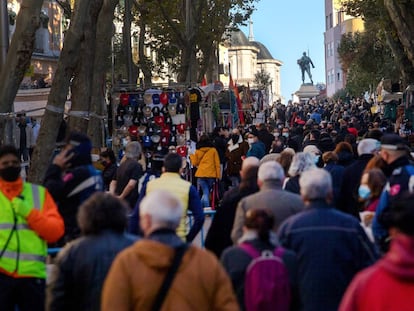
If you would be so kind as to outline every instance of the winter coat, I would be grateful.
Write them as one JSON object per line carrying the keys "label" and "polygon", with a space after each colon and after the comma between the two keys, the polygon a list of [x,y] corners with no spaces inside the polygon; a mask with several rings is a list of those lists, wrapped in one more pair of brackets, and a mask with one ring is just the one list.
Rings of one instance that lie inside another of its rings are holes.
{"label": "winter coat", "polygon": [[[333,202],[335,206],[338,206],[341,189],[343,182],[344,167],[340,165],[335,164],[334,162],[330,162],[323,168],[330,173],[332,178],[333,193],[334,197],[334,202]],[[347,185],[350,187],[352,184]]]}
{"label": "winter coat", "polygon": [[266,148],[263,142],[262,142],[258,140],[258,141],[250,145],[250,147],[248,151],[247,152],[246,157],[250,157],[253,156],[259,159],[263,158],[266,153]]}
{"label": "winter coat", "polygon": [[334,208],[323,200],[314,200],[307,205],[304,211],[287,219],[280,227],[278,234],[281,245],[292,250],[297,254],[299,265],[298,273],[299,277],[299,290],[304,311],[332,311],[337,309],[343,294],[356,273],[374,263],[377,258],[377,254],[373,245],[369,240],[357,219]]}
{"label": "winter coat", "polygon": [[404,156],[397,159],[386,168],[392,172],[388,179],[388,181],[384,188],[379,201],[373,221],[372,226],[373,231],[376,242],[381,248],[385,252],[388,246],[387,240],[388,234],[388,220],[389,214],[388,210],[394,201],[403,193],[411,189],[414,176],[414,166],[409,161],[407,157]]}
{"label": "winter coat", "polygon": [[195,150],[197,151],[194,154],[190,155],[190,159],[193,166],[197,167],[195,175],[196,177],[205,178],[209,178],[220,179],[221,172],[220,171],[220,162],[217,150],[213,147],[203,147]]}
{"label": "winter coat", "polygon": [[289,217],[303,210],[304,206],[303,202],[300,196],[281,189],[281,184],[277,181],[271,181],[267,180],[262,184],[260,191],[241,200],[238,205],[232,231],[231,235],[233,243],[236,244],[242,235],[242,229],[244,225],[246,212],[252,208],[267,208],[272,211],[274,218],[274,231],[276,232],[280,224]]}
{"label": "winter coat", "polygon": [[389,252],[379,261],[373,266],[358,273],[351,283],[343,297],[339,310],[344,311],[413,311],[414,301],[414,238],[403,234],[399,234],[392,240]]}
{"label": "winter coat", "polygon": [[237,144],[233,144],[232,140],[229,141],[226,151],[225,155],[227,159],[227,169],[226,171],[228,176],[238,176],[240,173],[241,168],[242,164],[242,157],[245,156],[249,148],[249,147],[248,143],[242,140],[241,135],[239,141]]}
{"label": "winter coat", "polygon": [[339,203],[337,207],[342,211],[350,214],[354,216],[359,219],[358,189],[363,172],[366,166],[369,161],[373,156],[372,154],[363,154],[356,160],[353,163],[346,167],[343,173],[343,180],[340,192],[340,198],[338,202]]}
{"label": "winter coat", "polygon": [[256,192],[259,190],[257,186],[253,188],[240,189],[240,187],[236,187],[229,190],[225,193],[221,202],[217,209],[206,237],[205,244],[206,248],[216,254],[217,257],[220,257],[223,250],[233,244],[231,237],[231,232],[235,217],[237,206],[240,200],[247,196]]}
{"label": "winter coat", "polygon": [[62,169],[58,166],[52,163],[47,170],[45,179],[43,183],[55,200],[58,206],[58,209],[64,220],[65,226],[65,231],[64,238],[57,243],[57,246],[62,246],[67,242],[72,240],[80,236],[80,230],[77,223],[76,216],[80,205],[94,193],[97,191],[103,191],[103,182],[101,172],[95,169],[92,164],[88,164],[71,167],[68,171],[62,172]]}
{"label": "winter coat", "polygon": [[117,233],[107,230],[98,235],[91,235],[80,238],[70,243],[59,253],[54,267],[52,273],[47,295],[47,311],[53,311],[78,310],[99,311],[102,286],[108,271],[115,257],[120,251],[134,243],[137,237]]}
{"label": "winter coat", "polygon": [[[162,236],[157,239],[150,238],[141,240],[119,254],[113,263],[106,279],[102,295],[102,311],[124,311],[128,310],[144,311],[151,310],[156,296],[170,266],[175,253],[172,245],[181,245],[182,241],[172,231],[165,231],[156,233]],[[183,257],[173,282],[165,299],[161,310],[200,311],[229,310],[234,311],[239,309],[230,280],[224,269],[214,255],[209,252],[194,246],[189,246]],[[171,241],[166,242],[167,238]]]}

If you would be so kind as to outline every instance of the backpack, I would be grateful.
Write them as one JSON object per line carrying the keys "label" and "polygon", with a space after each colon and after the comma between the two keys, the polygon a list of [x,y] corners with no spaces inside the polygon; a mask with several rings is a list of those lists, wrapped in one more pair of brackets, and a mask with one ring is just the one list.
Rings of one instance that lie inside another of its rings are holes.
{"label": "backpack", "polygon": [[272,252],[269,250],[265,250],[261,253],[250,244],[246,243],[242,243],[240,247],[253,258],[246,270],[244,284],[244,300],[246,311],[268,311],[273,310],[282,311],[289,310],[291,303],[291,289],[288,271],[281,258],[285,251],[282,247],[278,247]]}

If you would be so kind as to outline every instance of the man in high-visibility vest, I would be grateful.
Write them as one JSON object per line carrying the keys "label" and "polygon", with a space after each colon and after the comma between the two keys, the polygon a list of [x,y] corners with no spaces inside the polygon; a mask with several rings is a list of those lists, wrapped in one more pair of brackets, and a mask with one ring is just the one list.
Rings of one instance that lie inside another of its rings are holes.
{"label": "man in high-visibility vest", "polygon": [[0,309],[7,311],[36,311],[44,310],[46,269],[47,244],[58,240],[64,234],[64,225],[63,220],[52,197],[44,187],[23,181],[20,175],[20,160],[18,150],[13,146],[2,145],[0,149]]}

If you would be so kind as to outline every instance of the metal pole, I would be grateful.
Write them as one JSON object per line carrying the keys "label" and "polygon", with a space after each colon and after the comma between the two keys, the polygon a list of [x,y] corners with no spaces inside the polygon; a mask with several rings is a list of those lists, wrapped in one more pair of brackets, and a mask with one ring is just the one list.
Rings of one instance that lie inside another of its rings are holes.
{"label": "metal pole", "polygon": [[2,0],[1,2],[0,9],[0,72],[5,63],[9,46],[9,19],[8,15],[7,2],[6,0]]}

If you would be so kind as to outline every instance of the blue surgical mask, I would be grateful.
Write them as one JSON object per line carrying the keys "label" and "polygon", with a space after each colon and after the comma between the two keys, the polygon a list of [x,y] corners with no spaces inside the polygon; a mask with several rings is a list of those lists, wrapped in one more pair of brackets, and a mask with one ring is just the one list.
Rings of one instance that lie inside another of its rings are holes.
{"label": "blue surgical mask", "polygon": [[371,193],[371,192],[370,188],[366,185],[360,185],[358,189],[358,194],[361,199],[365,200],[369,198]]}
{"label": "blue surgical mask", "polygon": [[286,137],[287,139],[289,137],[289,133],[285,133],[287,132],[283,133],[282,132],[282,136]]}
{"label": "blue surgical mask", "polygon": [[316,165],[319,161],[320,157],[320,155],[314,155],[314,162]]}

